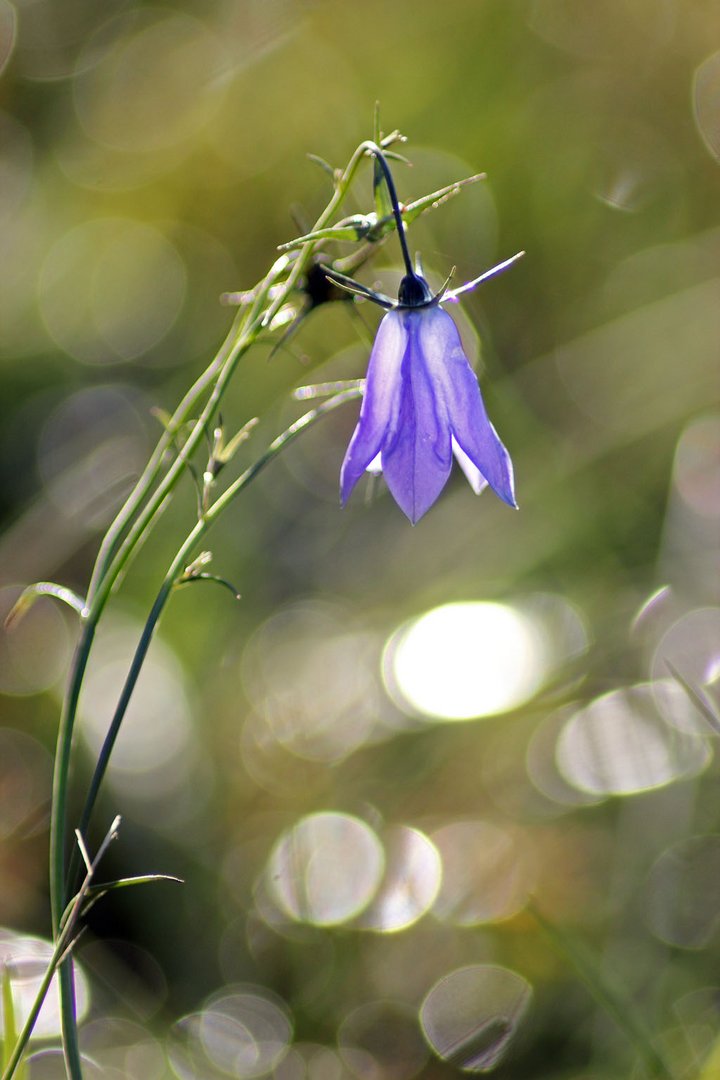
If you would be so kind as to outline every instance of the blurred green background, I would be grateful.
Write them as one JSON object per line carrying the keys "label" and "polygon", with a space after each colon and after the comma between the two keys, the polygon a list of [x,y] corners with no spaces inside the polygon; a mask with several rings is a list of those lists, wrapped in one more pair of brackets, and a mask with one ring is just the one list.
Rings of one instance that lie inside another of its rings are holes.
{"label": "blurred green background", "polygon": [[[92,844],[119,812],[125,821],[104,869],[108,876],[163,871],[187,882],[132,891],[96,907],[80,951],[88,1076],[407,1080],[487,1067],[506,1048],[496,1075],[517,1080],[614,1080],[643,1077],[639,1051],[579,977],[566,951],[588,948],[598,969],[682,1080],[719,1075],[703,1067],[719,1029],[720,812],[712,727],[672,676],[673,669],[716,705],[720,663],[718,443],[720,59],[716,5],[706,0],[455,0],[451,4],[258,0],[144,4],[126,0],[0,0],[0,610],[7,613],[25,583],[50,578],[84,591],[101,535],[160,434],[152,407],[171,409],[214,353],[233,317],[221,293],[253,287],[285,242],[324,208],[331,186],[308,152],[341,166],[371,129],[376,99],[385,129],[401,128],[413,166],[394,168],[405,201],[480,170],[489,176],[411,228],[410,241],[438,283],[455,264],[462,282],[523,247],[526,259],[455,308],[490,413],[515,462],[520,513],[486,493],[477,501],[458,473],[430,514],[412,529],[380,484],[338,509],[337,480],[356,405],[320,424],[268,470],[211,534],[214,568],[238,586],[242,602],[209,585],[177,592],[154,644],[108,779]],[[0,956],[14,958],[29,995],[48,932],[47,807],[59,702],[76,628],[71,614],[42,600],[0,647]],[[313,312],[285,351],[259,347],[244,359],[222,411],[229,432],[259,414],[263,423],[239,454],[246,463],[303,408],[289,396],[295,384],[363,375],[377,312],[338,303]],[[194,519],[195,494],[186,482],[109,609],[86,682],[74,780],[79,800],[148,608],[173,553]],[[361,277],[390,284],[400,256],[392,237]],[[347,212],[372,210],[370,168],[363,170]],[[51,1050],[36,1060],[32,1076],[61,1076]],[[36,1050],[52,1046],[57,1019],[50,1005]]]}

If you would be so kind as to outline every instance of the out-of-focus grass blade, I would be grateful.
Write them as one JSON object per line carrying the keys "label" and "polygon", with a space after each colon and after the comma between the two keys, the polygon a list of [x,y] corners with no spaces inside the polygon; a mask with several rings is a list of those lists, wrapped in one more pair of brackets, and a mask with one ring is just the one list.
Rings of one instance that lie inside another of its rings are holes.
{"label": "out-of-focus grass blade", "polygon": [[[545,917],[534,904],[530,904],[528,909],[556,948],[572,965],[596,1001],[607,1014],[612,1017],[634,1046],[651,1076],[671,1080],[677,1080],[674,1073],[656,1046],[653,1037],[634,1007],[619,987],[610,982],[593,953],[579,940]],[[701,1080],[712,1080],[709,1075]],[[720,1080],[720,1076],[714,1076],[713,1080]]]}
{"label": "out-of-focus grass blade", "polygon": [[698,1080],[720,1080],[720,1037],[715,1042],[705,1063],[698,1077]]}
{"label": "out-of-focus grass blade", "polygon": [[[14,1005],[10,972],[5,964],[2,969],[2,1004],[3,1026],[2,1053],[2,1066],[4,1071],[9,1062],[18,1037],[16,1027]],[[14,1074],[15,1080],[27,1080],[27,1072],[25,1064],[21,1062],[16,1069]]]}
{"label": "out-of-focus grass blade", "polygon": [[[720,717],[710,700],[701,690],[686,679],[670,661],[666,659],[665,663],[675,680],[679,683],[695,706],[716,734],[720,734]],[[717,1078],[720,1080],[720,1071]]]}

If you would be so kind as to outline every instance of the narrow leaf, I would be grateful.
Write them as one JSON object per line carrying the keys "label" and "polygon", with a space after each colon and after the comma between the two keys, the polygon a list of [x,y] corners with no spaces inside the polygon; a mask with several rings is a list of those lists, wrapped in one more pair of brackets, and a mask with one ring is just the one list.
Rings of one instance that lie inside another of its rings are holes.
{"label": "narrow leaf", "polygon": [[172,423],[172,416],[168,411],[159,406],[153,406],[150,410],[151,415],[155,417],[161,424],[166,431],[170,430]]}
{"label": "narrow leaf", "polygon": [[230,581],[219,576],[208,573],[195,573],[180,578],[176,584],[176,589],[199,581],[208,581],[213,582],[221,586],[230,591],[236,601],[242,599],[241,594]]}
{"label": "narrow leaf", "polygon": [[364,387],[365,383],[365,379],[356,379],[352,380],[343,380],[306,385],[298,387],[294,390],[292,395],[295,400],[306,400],[319,397],[328,396],[338,393],[351,388],[354,389]]}
{"label": "narrow leaf", "polygon": [[328,240],[357,241],[365,237],[374,226],[374,220],[362,215],[358,215],[346,222],[314,231],[278,246],[279,251],[288,251],[301,247],[307,243]]}
{"label": "narrow leaf", "polygon": [[25,588],[6,617],[5,628],[9,629],[21,619],[41,596],[50,596],[63,602],[83,617],[85,612],[85,601],[70,589],[52,582],[40,581]]}
{"label": "narrow leaf", "polygon": [[327,161],[320,156],[309,152],[306,156],[312,162],[317,165],[335,181],[336,171]]}
{"label": "narrow leaf", "polygon": [[253,430],[259,422],[259,418],[255,417],[245,423],[241,429],[230,439],[230,441],[217,452],[217,459],[224,464],[228,463],[233,457],[237,450],[244,442],[248,440]]}
{"label": "narrow leaf", "polygon": [[146,874],[118,879],[92,886],[87,890],[87,897],[95,902],[103,896],[112,891],[123,888],[146,884],[152,884],[163,881],[179,884],[184,884],[184,880],[173,875],[163,874]]}
{"label": "narrow leaf", "polygon": [[[486,174],[482,173],[455,182],[415,201],[402,208],[402,216],[406,224],[410,224],[418,217],[429,210],[433,210],[458,194],[464,187],[486,178]],[[367,235],[367,239],[376,242],[395,228],[394,217],[391,212],[381,217]]]}
{"label": "narrow leaf", "polygon": [[[86,888],[80,912],[80,916],[84,915],[101,899],[111,891],[136,885],[151,884],[164,881],[173,883],[184,884],[184,880],[171,875],[161,874],[150,874],[119,879],[113,881],[99,884]],[[77,902],[78,894],[67,905],[60,924],[62,928]]]}
{"label": "narrow leaf", "polygon": [[405,207],[403,215],[405,221],[409,223],[428,209],[434,209],[459,194],[463,188],[486,178],[486,173],[479,173],[455,182],[419,199]]}

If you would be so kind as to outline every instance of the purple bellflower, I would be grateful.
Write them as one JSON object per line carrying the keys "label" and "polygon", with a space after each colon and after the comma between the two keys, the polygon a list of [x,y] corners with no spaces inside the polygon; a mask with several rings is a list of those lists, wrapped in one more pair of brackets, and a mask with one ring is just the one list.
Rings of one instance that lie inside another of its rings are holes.
{"label": "purple bellflower", "polygon": [[[465,355],[458,330],[451,316],[441,306],[510,266],[522,252],[453,291],[445,287],[433,296],[419,266],[414,270],[409,260],[400,213],[396,208],[396,219],[407,272],[400,284],[398,303],[328,269],[327,273],[337,284],[376,302],[388,310],[379,327],[371,353],[361,411],[341,468],[340,489],[343,506],[365,470],[382,471],[392,496],[414,525],[436,501],[449,477],[454,456],[476,494],[489,485],[504,502],[516,508],[511,459],[487,415],[476,376]],[[395,209],[398,204],[388,169],[385,174]]]}

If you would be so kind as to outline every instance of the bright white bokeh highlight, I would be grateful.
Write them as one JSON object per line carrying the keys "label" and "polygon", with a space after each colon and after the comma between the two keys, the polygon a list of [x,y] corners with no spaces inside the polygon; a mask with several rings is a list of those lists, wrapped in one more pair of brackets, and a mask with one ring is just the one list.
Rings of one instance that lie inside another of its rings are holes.
{"label": "bright white bokeh highlight", "polygon": [[460,721],[504,712],[514,708],[533,696],[542,684],[547,669],[547,651],[544,638],[535,620],[513,606],[491,602],[459,602],[438,607],[402,626],[390,639],[383,655],[383,672],[387,688],[399,706],[432,718]]}

